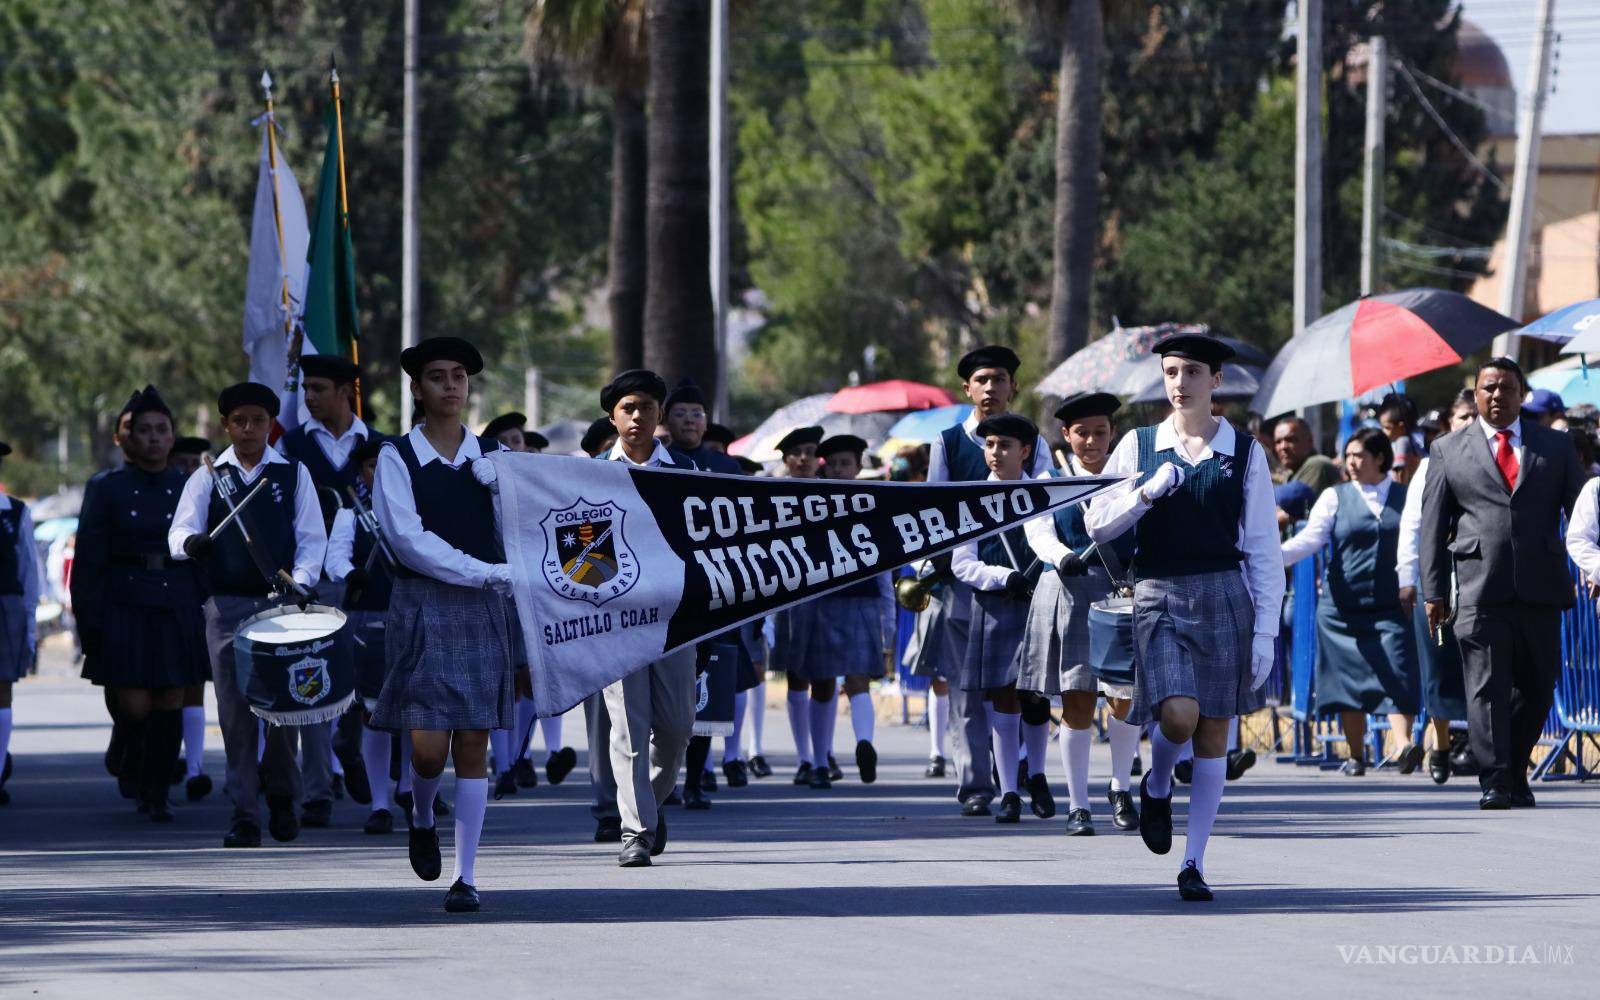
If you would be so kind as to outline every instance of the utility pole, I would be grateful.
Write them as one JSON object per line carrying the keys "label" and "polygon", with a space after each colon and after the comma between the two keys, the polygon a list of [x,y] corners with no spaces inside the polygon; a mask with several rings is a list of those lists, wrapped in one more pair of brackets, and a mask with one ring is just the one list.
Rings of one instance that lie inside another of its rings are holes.
{"label": "utility pole", "polygon": [[729,36],[728,29],[728,0],[712,0],[711,7],[709,156],[710,160],[710,186],[709,209],[711,232],[711,252],[710,269],[713,305],[714,339],[718,360],[718,374],[712,412],[718,420],[727,420],[730,376],[728,329],[729,303],[729,190],[726,98],[728,79]]}
{"label": "utility pole", "polygon": [[[1527,87],[1521,101],[1512,193],[1508,222],[1506,259],[1502,270],[1500,311],[1520,324],[1524,319],[1528,244],[1537,185],[1543,112],[1549,80],[1550,54],[1553,31],[1554,0],[1539,0],[1538,22]],[[1519,352],[1519,338],[1509,333],[1496,338],[1494,348],[1495,354],[1516,358]]]}
{"label": "utility pole", "polygon": [[[1297,60],[1296,164],[1293,334],[1298,335],[1321,315],[1322,270],[1321,265],[1322,198],[1322,67],[1322,0],[1297,0],[1298,21]],[[1314,440],[1322,442],[1321,410],[1314,408],[1301,414],[1310,424]]]}
{"label": "utility pole", "polygon": [[1369,39],[1368,50],[1366,88],[1366,116],[1361,273],[1360,291],[1363,296],[1377,293],[1381,280],[1381,252],[1380,241],[1385,161],[1385,126],[1387,107],[1388,62],[1386,41],[1381,35]]}
{"label": "utility pole", "polygon": [[529,428],[536,429],[542,424],[542,384],[541,369],[536,366],[525,368],[524,381],[524,413]]}
{"label": "utility pole", "polygon": [[[403,83],[403,136],[401,337],[402,351],[418,342],[418,236],[416,226],[418,177],[416,68],[417,60],[418,0],[405,0],[404,14]],[[411,428],[413,417],[413,401],[407,378],[402,375],[400,389],[400,412],[399,433],[405,433]]]}

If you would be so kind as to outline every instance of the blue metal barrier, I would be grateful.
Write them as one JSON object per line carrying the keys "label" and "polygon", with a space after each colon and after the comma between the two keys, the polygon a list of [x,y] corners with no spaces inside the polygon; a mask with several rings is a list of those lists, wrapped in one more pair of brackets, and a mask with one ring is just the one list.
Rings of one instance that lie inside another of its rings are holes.
{"label": "blue metal barrier", "polygon": [[[1569,561],[1569,568],[1578,597],[1574,607],[1563,613],[1561,621],[1561,670],[1555,691],[1554,703],[1541,742],[1550,748],[1532,773],[1532,780],[1583,780],[1600,776],[1584,763],[1583,754],[1585,741],[1600,753],[1600,675],[1600,616],[1593,601],[1588,598],[1579,570]],[[1562,773],[1552,773],[1556,763],[1566,761],[1571,770]]]}

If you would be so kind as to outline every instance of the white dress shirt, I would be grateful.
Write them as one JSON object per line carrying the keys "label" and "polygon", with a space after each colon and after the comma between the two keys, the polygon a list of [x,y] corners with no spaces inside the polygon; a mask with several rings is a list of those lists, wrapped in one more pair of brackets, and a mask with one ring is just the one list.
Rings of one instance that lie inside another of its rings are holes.
{"label": "white dress shirt", "polygon": [[[1027,548],[1017,551],[1014,546],[1010,554],[1021,564],[1015,567],[1008,565],[998,566],[982,562],[978,553],[979,541],[968,541],[956,547],[952,552],[951,571],[957,580],[977,590],[990,591],[1002,590],[1012,573],[1025,570],[1028,565],[1029,555]],[[999,481],[997,476],[991,471],[986,481]],[[1038,521],[1051,524],[1051,519],[1042,517]]]}
{"label": "white dress shirt", "polygon": [[[382,447],[378,459],[372,498],[372,508],[398,560],[413,571],[444,583],[473,588],[485,588],[497,581],[510,580],[507,564],[490,564],[459,550],[431,531],[425,530],[416,507],[410,474],[396,444],[392,439]],[[483,455],[478,438],[463,426],[463,439],[452,460],[447,460],[431,446],[420,424],[408,431],[407,438],[415,452],[419,468],[436,461],[458,469]],[[497,533],[499,513],[496,508]]]}
{"label": "white dress shirt", "polygon": [[[314,587],[320,577],[326,546],[323,518],[314,483],[305,464],[297,463],[294,521],[295,547],[291,577],[302,587]],[[214,483],[211,471],[203,465],[185,483],[168,533],[169,553],[174,560],[188,559],[182,544],[189,536],[208,532],[208,511]],[[243,486],[247,488],[264,473],[268,464],[287,464],[289,460],[270,447],[265,449],[261,459],[249,470],[244,469],[231,446],[213,461],[216,466],[232,466]]]}
{"label": "white dress shirt", "polygon": [[[1028,545],[1033,553],[1041,562],[1058,568],[1069,552],[1081,556],[1061,541],[1055,527],[1055,518],[1051,516],[1040,516],[1026,522],[1024,528]],[[1068,454],[1066,458],[1066,467],[1062,470],[1065,478],[1092,475],[1080,468],[1074,455]],[[1052,478],[1044,472],[1035,477],[1044,481]]]}
{"label": "white dress shirt", "polygon": [[[927,482],[950,482],[948,462],[945,454],[942,433],[934,438],[930,446],[929,464]],[[1048,444],[1042,434],[1037,438],[1028,468],[1024,470],[1027,477],[1033,478],[1054,465]],[[985,441],[976,435],[976,428],[981,421],[975,409],[961,424],[966,436],[981,450]]]}
{"label": "white dress shirt", "polygon": [[[1523,443],[1520,417],[1517,417],[1506,429],[1510,431],[1510,443],[1517,462],[1519,474],[1524,467],[1523,462]],[[1477,421],[1489,444],[1491,460],[1496,460],[1498,452],[1498,438],[1499,430],[1491,425],[1480,415]]]}
{"label": "white dress shirt", "polygon": [[1408,487],[1401,514],[1397,559],[1397,575],[1400,588],[1417,587],[1419,583],[1420,533],[1422,517],[1422,503],[1431,459],[1425,456],[1414,473]]}
{"label": "white dress shirt", "polygon": [[1566,546],[1569,556],[1589,582],[1600,584],[1600,509],[1600,503],[1597,499],[1597,493],[1600,489],[1600,479],[1591,479],[1582,487],[1567,527]]}
{"label": "white dress shirt", "polygon": [[[371,433],[360,417],[353,417],[351,424],[343,434],[337,436],[325,425],[315,418],[308,418],[304,425],[309,439],[317,443],[331,464],[336,468],[344,468],[353,449]],[[282,438],[278,446],[282,449]]]}
{"label": "white dress shirt", "polygon": [[[1255,610],[1255,635],[1277,636],[1285,584],[1276,508],[1267,457],[1259,442],[1252,440],[1238,546],[1244,557],[1242,570]],[[1150,507],[1144,503],[1135,480],[1092,499],[1085,510],[1085,524],[1090,537],[1100,544],[1109,543],[1133,527]],[[1234,454],[1236,433],[1227,420],[1218,420],[1218,430],[1198,454],[1190,455],[1177,434],[1174,414],[1156,426],[1154,451],[1174,449],[1196,467],[1216,454]],[[1101,475],[1129,476],[1138,474],[1138,434],[1129,432],[1117,444]]]}
{"label": "white dress shirt", "polygon": [[[1294,536],[1281,544],[1285,568],[1291,566],[1325,548],[1331,541],[1339,507],[1340,488],[1334,487],[1325,490],[1318,496],[1303,528]],[[1355,483],[1367,509],[1375,519],[1380,519],[1394,481],[1387,475],[1375,485]]]}
{"label": "white dress shirt", "polygon": [[623,447],[620,438],[607,455],[607,460],[614,461],[624,461],[630,464],[646,467],[676,466],[665,443],[658,438],[654,443],[654,449],[650,457],[643,463],[634,462],[627,454]]}
{"label": "white dress shirt", "polygon": [[17,564],[22,592],[21,598],[24,608],[28,648],[33,649],[37,647],[37,625],[36,614],[40,599],[41,581],[34,543],[34,527],[31,512],[26,505],[0,491],[0,511],[8,511],[14,503],[21,506],[17,537],[15,543]]}
{"label": "white dress shirt", "polygon": [[323,569],[328,579],[334,582],[343,581],[354,567],[352,560],[355,530],[354,512],[349,508],[341,508],[336,514],[329,533]]}

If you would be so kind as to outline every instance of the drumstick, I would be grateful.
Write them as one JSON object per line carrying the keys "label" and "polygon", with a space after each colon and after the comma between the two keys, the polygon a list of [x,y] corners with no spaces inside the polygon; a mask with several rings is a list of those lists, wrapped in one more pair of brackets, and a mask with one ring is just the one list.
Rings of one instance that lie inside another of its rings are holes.
{"label": "drumstick", "polygon": [[[219,496],[230,511],[230,515],[236,514],[239,508],[234,502],[231,494],[224,487],[224,481],[216,472],[212,459],[208,453],[202,456],[205,465],[213,480],[213,485]],[[239,530],[247,546],[253,544],[250,534],[242,519],[239,523]]]}

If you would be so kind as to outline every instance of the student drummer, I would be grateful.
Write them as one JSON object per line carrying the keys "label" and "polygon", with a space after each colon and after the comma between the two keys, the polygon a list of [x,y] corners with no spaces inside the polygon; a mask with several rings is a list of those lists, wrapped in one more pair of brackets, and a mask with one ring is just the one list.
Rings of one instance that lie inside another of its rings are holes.
{"label": "student drummer", "polygon": [[[280,403],[273,389],[259,383],[243,382],[222,390],[217,403],[231,445],[215,460],[215,471],[202,467],[186,480],[168,535],[169,553],[174,560],[193,559],[203,562],[211,594],[204,606],[205,633],[227,761],[226,789],[233,804],[232,825],[222,844],[230,848],[259,847],[261,832],[257,799],[260,782],[265,780],[271,836],[280,842],[292,841],[301,829],[297,811],[303,790],[290,727],[267,726],[259,776],[256,764],[260,727],[239,684],[233,648],[235,630],[243,620],[272,606],[272,587],[256,560],[261,557],[272,571],[288,571],[303,601],[320,576],[326,543],[322,514],[309,470],[267,446],[267,438]],[[218,493],[215,475],[227,479],[236,502],[263,476],[270,483],[242,512],[255,547],[247,547],[239,524],[228,524],[214,541],[208,533],[229,514],[229,507]]]}

